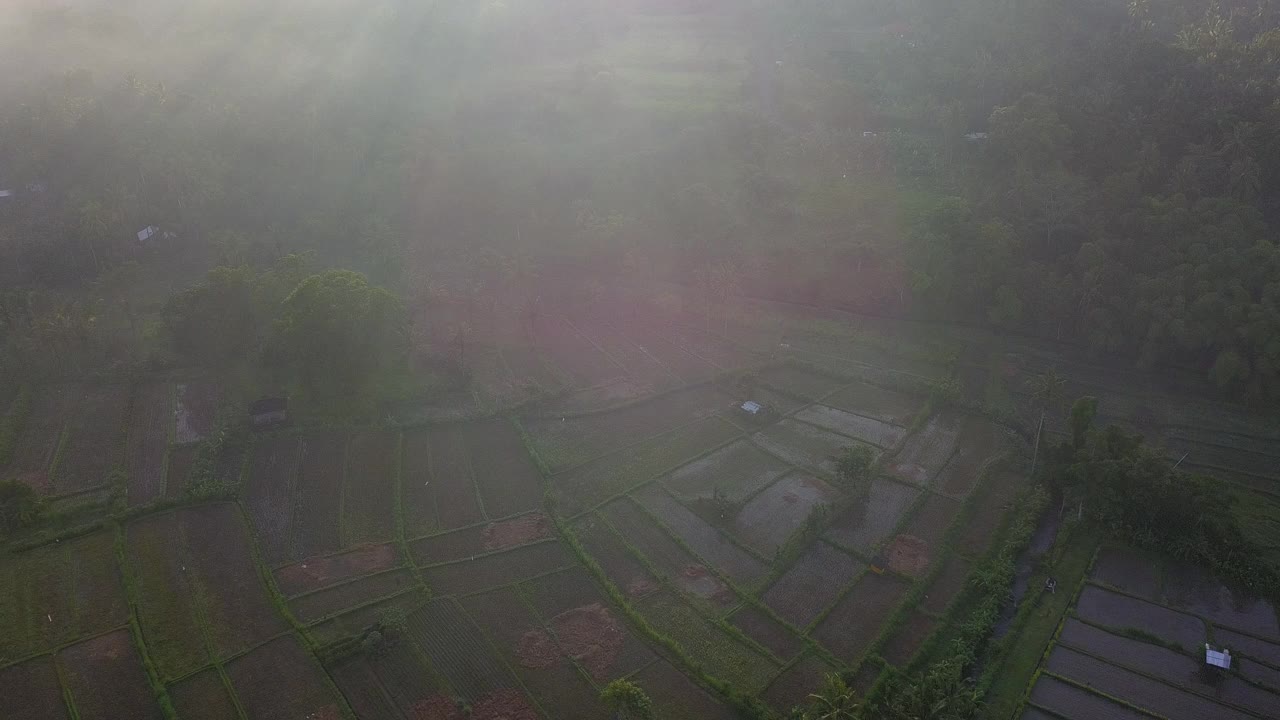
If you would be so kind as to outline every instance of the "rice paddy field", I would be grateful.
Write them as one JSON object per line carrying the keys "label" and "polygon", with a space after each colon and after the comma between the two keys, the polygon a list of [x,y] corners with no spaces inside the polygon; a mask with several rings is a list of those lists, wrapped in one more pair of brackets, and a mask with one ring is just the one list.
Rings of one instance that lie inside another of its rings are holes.
{"label": "rice paddy field", "polygon": [[[727,686],[783,716],[834,672],[865,693],[883,676],[917,673],[964,616],[966,593],[1028,487],[1029,442],[975,408],[937,408],[895,376],[928,372],[928,364],[892,345],[868,349],[791,333],[793,353],[771,360],[748,327],[713,333],[686,325],[616,323],[561,317],[537,350],[502,347],[482,367],[509,375],[488,383],[479,414],[362,427],[286,425],[252,433],[242,449],[217,458],[215,475],[232,483],[232,497],[209,502],[192,497],[189,476],[231,402],[211,380],[160,377],[133,385],[37,387],[8,470],[57,503],[98,502],[98,525],[63,538],[28,541],[1,557],[0,636],[1,717],[356,718],[448,717],[467,705],[475,717],[609,718],[598,694],[610,680],[626,677],[644,686],[665,718],[737,718]],[[1274,606],[1180,562],[1105,545],[1058,614],[1044,617],[1052,630],[1027,663],[1028,681],[1002,718],[1266,718],[1280,716],[1280,624]],[[1199,427],[1168,401],[1152,417],[1167,422],[1170,451],[1195,452],[1200,467],[1229,467],[1253,534],[1275,538],[1266,458],[1274,440],[1232,413]],[[876,464],[859,492],[837,474],[836,458],[855,446],[870,449]],[[1198,669],[1204,642],[1227,645],[1237,670],[1210,683]],[[556,403],[531,402],[516,368],[570,389]],[[360,650],[375,629],[391,638],[380,653]],[[723,372],[753,371],[750,390]],[[746,399],[768,407],[762,417],[743,414]],[[1118,414],[1148,407],[1129,400]]]}

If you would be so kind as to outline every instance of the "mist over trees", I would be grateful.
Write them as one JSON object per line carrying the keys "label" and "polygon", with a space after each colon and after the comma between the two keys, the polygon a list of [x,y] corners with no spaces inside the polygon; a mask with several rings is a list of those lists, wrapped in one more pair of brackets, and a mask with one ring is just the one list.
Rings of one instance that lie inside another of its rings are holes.
{"label": "mist over trees", "polygon": [[[1231,397],[1263,401],[1280,393],[1280,257],[1274,239],[1280,189],[1279,14],[1274,3],[1108,2],[790,2],[511,0],[504,2],[137,2],[11,3],[0,16],[13,45],[0,51],[12,73],[0,83],[0,191],[0,300],[4,373],[47,377],[186,361],[225,367],[251,356],[300,372],[301,346],[262,354],[269,338],[283,339],[280,310],[314,272],[349,267],[401,299],[406,319],[387,337],[424,332],[454,350],[512,317],[528,323],[542,304],[601,302],[632,288],[657,307],[677,302],[656,283],[670,283],[709,308],[739,293],[914,319],[961,322],[1062,341],[1115,363],[1193,368]],[[715,80],[672,89],[675,67],[632,73],[620,48],[638,9],[661,6],[700,18],[696,70]],[[306,257],[307,271],[280,276],[279,260]]]}

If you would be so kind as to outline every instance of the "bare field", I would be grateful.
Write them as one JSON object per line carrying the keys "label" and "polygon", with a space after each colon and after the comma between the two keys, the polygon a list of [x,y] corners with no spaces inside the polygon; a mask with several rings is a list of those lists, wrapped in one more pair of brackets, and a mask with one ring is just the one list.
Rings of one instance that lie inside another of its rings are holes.
{"label": "bare field", "polygon": [[95,389],[82,398],[77,412],[67,426],[67,435],[60,455],[61,459],[52,479],[52,491],[57,494],[76,492],[105,483],[110,471],[123,465],[125,445],[125,425],[128,418],[129,390],[126,386],[120,385]]}
{"label": "bare field", "polygon": [[574,565],[573,556],[557,541],[546,541],[501,553],[463,562],[426,568],[423,573],[426,584],[438,593],[449,595],[463,595],[519,581],[544,573]]}
{"label": "bare field", "polygon": [[909,589],[909,584],[890,576],[867,573],[813,631],[813,636],[839,658],[851,662],[860,659],[879,633],[884,623]]}
{"label": "bare field", "polygon": [[310,718],[314,720],[339,720],[342,716],[341,699],[335,696],[321,667],[293,635],[285,635],[229,663],[225,668],[241,705],[248,716],[264,718]]}
{"label": "bare field", "polygon": [[127,630],[117,630],[76,644],[59,652],[58,662],[64,670],[67,688],[80,720],[116,720],[120,718],[143,720],[161,720],[164,716],[152,693],[141,659]]}
{"label": "bare field", "polygon": [[960,418],[950,413],[941,413],[930,420],[925,426],[910,437],[891,460],[888,469],[893,475],[918,486],[929,486],[953,454],[959,434]]}
{"label": "bare field", "polygon": [[280,568],[274,572],[276,584],[286,597],[321,589],[357,577],[390,569],[400,562],[396,548],[390,544],[360,546],[348,551],[330,555],[309,558],[298,563]]}
{"label": "bare field", "polygon": [[895,447],[908,435],[905,428],[822,405],[812,405],[794,414],[794,419],[886,449]]}
{"label": "bare field", "polygon": [[709,499],[718,491],[734,502],[740,502],[789,470],[785,464],[771,457],[745,440],[738,440],[678,468],[661,479],[662,484],[684,500]]}
{"label": "bare field", "polygon": [[762,600],[781,617],[800,629],[807,627],[820,613],[834,602],[846,585],[865,568],[864,564],[820,541],[809,548],[792,567],[763,594]]}
{"label": "bare field", "polygon": [[860,444],[849,438],[790,418],[786,418],[752,435],[752,441],[768,452],[791,464],[817,470],[831,474],[836,472],[836,460],[842,449]]}
{"label": "bare field", "polygon": [[1052,711],[1057,715],[1068,720],[1149,720],[1149,716],[1052,677],[1046,675],[1040,677],[1032,691],[1030,698],[1031,702]]}
{"label": "bare field", "polygon": [[642,564],[628,551],[623,542],[608,526],[595,515],[588,515],[575,524],[574,530],[586,551],[594,558],[610,581],[621,591],[631,597],[640,597],[654,591],[657,587],[657,581]]}
{"label": "bare field", "polygon": [[712,417],[656,437],[553,477],[550,482],[564,514],[575,515],[675,467],[679,464],[729,441],[741,432],[729,423],[718,417]]}
{"label": "bare field", "polygon": [[798,470],[782,477],[750,500],[732,520],[732,532],[745,543],[766,558],[771,558],[795,531],[799,529],[818,506],[836,502],[840,493],[819,479]]}
{"label": "bare field", "polygon": [[791,708],[807,703],[810,695],[819,691],[827,674],[835,672],[826,662],[810,654],[785,670],[776,677],[763,694],[763,699],[777,712],[786,714]]}
{"label": "bare field", "polygon": [[874,478],[866,501],[854,506],[835,519],[826,535],[836,543],[868,555],[893,532],[908,509],[920,495],[921,490],[884,478]]}
{"label": "bare field", "polygon": [[914,609],[907,616],[903,624],[890,635],[881,651],[881,655],[891,664],[901,669],[905,669],[925,641],[937,626],[936,620]]}
{"label": "bare field", "polygon": [[740,548],[700,517],[676,501],[661,488],[653,486],[635,494],[637,501],[643,505],[664,525],[702,558],[733,580],[744,585],[751,585],[764,576],[767,570],[764,564]]}
{"label": "bare field", "polygon": [[775,657],[785,662],[790,660],[803,649],[803,645],[797,636],[766,613],[753,606],[744,605],[744,607],[733,614],[729,621],[740,629],[749,637],[771,652]]}
{"label": "bare field", "polygon": [[221,720],[237,717],[238,713],[230,690],[224,683],[216,669],[211,668],[202,671],[168,688],[169,696],[178,715],[183,720]]}
{"label": "bare field", "polygon": [[129,505],[134,506],[149,503],[162,497],[164,488],[165,455],[168,449],[170,413],[170,398],[168,385],[163,383],[152,383],[139,389],[134,399],[126,441],[126,464],[129,478],[127,496]]}
{"label": "bare field", "polygon": [[909,426],[923,405],[923,401],[916,397],[865,383],[856,383],[842,388],[824,399],[824,404],[849,412],[854,413],[895,425],[904,427]]}
{"label": "bare field", "polygon": [[46,655],[0,669],[0,688],[5,689],[0,694],[0,716],[10,720],[65,720],[70,718],[64,699],[53,656]]}

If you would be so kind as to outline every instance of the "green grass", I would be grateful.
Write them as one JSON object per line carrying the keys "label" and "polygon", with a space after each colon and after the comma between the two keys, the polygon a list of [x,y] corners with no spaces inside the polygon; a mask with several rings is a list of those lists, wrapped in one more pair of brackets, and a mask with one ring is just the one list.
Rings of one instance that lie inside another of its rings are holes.
{"label": "green grass", "polygon": [[696,663],[707,673],[732,684],[739,691],[753,694],[762,690],[778,669],[772,662],[760,654],[736,641],[697,614],[693,608],[668,594],[660,593],[637,604],[637,609],[652,628],[676,641],[692,661]]}
{"label": "green grass", "polygon": [[993,673],[994,680],[985,698],[985,705],[980,716],[983,720],[1010,720],[1020,707],[1025,694],[1046,649],[1056,633],[1069,607],[1074,603],[1076,591],[1088,570],[1100,541],[1095,530],[1086,526],[1078,526],[1067,539],[1059,556],[1047,572],[1058,580],[1057,593],[1049,594],[1038,591],[1043,586],[1044,572],[1035,573],[1029,580],[1029,594],[1040,593],[1020,610],[1009,635],[1004,638],[998,656],[986,672]]}

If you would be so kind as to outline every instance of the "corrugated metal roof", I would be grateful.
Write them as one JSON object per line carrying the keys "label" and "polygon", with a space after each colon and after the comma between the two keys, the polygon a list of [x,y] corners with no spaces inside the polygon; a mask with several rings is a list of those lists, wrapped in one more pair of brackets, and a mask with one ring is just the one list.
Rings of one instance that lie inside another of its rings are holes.
{"label": "corrugated metal roof", "polygon": [[757,414],[763,409],[761,405],[753,401],[747,401],[742,404],[741,408],[745,411],[751,414]]}
{"label": "corrugated metal roof", "polygon": [[1206,664],[1224,669],[1230,669],[1231,665],[1231,656],[1229,650],[1225,649],[1220,650],[1216,650],[1206,643]]}
{"label": "corrugated metal roof", "polygon": [[137,232],[137,238],[140,243],[149,239],[158,232],[158,227],[151,225]]}

